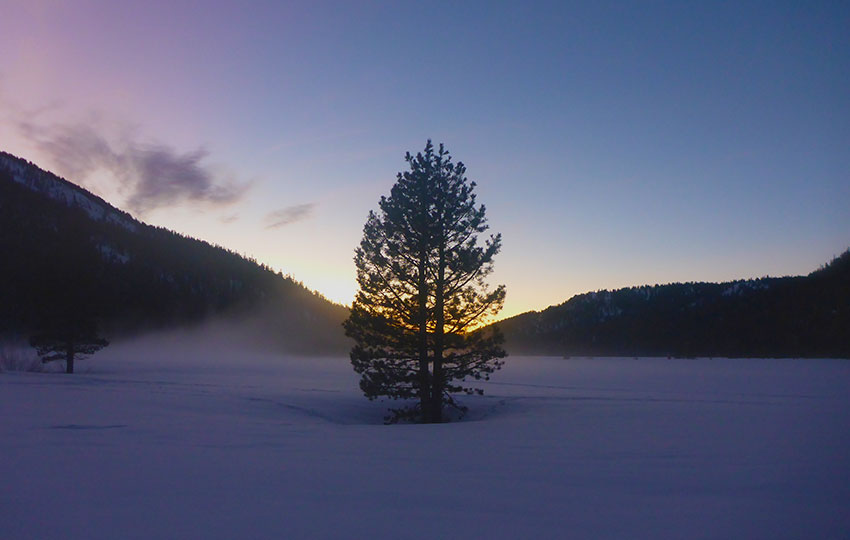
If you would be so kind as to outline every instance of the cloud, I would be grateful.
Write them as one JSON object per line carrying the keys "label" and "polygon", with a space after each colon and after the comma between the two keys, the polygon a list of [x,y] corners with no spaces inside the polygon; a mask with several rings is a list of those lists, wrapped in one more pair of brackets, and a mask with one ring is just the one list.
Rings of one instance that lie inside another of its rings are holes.
{"label": "cloud", "polygon": [[240,216],[238,215],[240,214],[229,214],[231,215],[226,215],[219,218],[219,221],[224,224],[230,224],[238,220]]}
{"label": "cloud", "polygon": [[307,203],[287,207],[271,212],[265,216],[266,225],[266,229],[273,229],[288,225],[306,219],[313,213],[316,203]]}
{"label": "cloud", "polygon": [[144,211],[159,206],[166,206],[181,199],[218,205],[229,205],[239,200],[247,189],[248,184],[238,184],[231,179],[218,179],[200,163],[207,156],[207,152],[201,149],[183,154],[178,153],[173,149],[163,145],[144,148],[135,148],[126,156],[127,166],[122,172],[133,178],[135,188],[128,200],[129,207]]}
{"label": "cloud", "polygon": [[212,171],[204,162],[209,153],[202,148],[188,152],[181,152],[161,142],[142,143],[131,130],[125,128],[123,136],[108,138],[96,123],[57,124],[47,127],[28,121],[18,121],[19,132],[33,143],[55,166],[60,174],[75,182],[85,182],[86,178],[98,171],[107,171],[117,180],[119,190],[126,195],[126,205],[130,211],[143,214],[155,208],[173,206],[187,202],[218,206],[226,206],[239,200],[251,185]]}

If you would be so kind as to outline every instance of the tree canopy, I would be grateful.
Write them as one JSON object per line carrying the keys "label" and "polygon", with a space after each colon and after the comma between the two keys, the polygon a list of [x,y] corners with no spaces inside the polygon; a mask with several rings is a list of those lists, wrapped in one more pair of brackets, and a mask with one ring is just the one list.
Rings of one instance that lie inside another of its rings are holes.
{"label": "tree canopy", "polygon": [[74,373],[75,360],[86,358],[108,345],[108,341],[97,334],[94,324],[87,322],[77,324],[71,323],[64,327],[53,332],[34,335],[30,339],[30,343],[36,350],[43,363],[65,360],[66,373]]}
{"label": "tree canopy", "polygon": [[363,238],[355,253],[359,289],[345,325],[346,332],[356,343],[350,354],[354,370],[361,375],[360,387],[368,398],[388,397],[392,399],[417,400],[414,404],[392,410],[391,421],[407,418],[430,422],[442,422],[444,404],[465,411],[452,395],[460,392],[483,393],[481,389],[473,388],[470,381],[486,379],[501,366],[506,353],[501,346],[502,338],[498,331],[472,332],[502,308],[506,292],[503,284],[491,290],[485,280],[493,269],[493,259],[501,247],[501,235],[491,235],[479,244],[479,236],[488,229],[484,205],[476,205],[475,184],[466,178],[466,169],[462,162],[454,163],[442,144],[436,150],[429,139],[423,152],[404,156],[410,169],[399,173],[389,196],[381,196],[378,212],[370,212],[364,228]]}

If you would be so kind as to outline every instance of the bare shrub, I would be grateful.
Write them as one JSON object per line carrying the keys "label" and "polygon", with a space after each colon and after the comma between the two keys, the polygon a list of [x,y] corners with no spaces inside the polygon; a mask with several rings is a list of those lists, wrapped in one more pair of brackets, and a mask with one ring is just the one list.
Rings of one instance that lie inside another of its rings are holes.
{"label": "bare shrub", "polygon": [[43,372],[47,370],[45,366],[32,348],[24,344],[11,341],[7,342],[0,342],[0,372],[9,371],[36,372]]}

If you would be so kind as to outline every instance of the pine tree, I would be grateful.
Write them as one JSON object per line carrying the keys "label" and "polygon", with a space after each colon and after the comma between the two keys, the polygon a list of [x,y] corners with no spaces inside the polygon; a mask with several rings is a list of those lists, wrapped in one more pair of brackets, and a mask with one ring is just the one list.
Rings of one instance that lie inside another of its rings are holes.
{"label": "pine tree", "polygon": [[406,418],[428,422],[442,422],[444,404],[466,411],[451,395],[459,392],[484,393],[481,389],[469,387],[468,380],[486,379],[502,365],[506,352],[501,348],[502,336],[498,332],[474,332],[487,317],[497,314],[504,302],[505,288],[502,284],[491,291],[484,279],[493,271],[493,258],[501,248],[501,235],[491,235],[480,245],[477,237],[488,229],[484,205],[476,206],[473,182],[467,181],[465,165],[454,163],[442,143],[436,151],[429,139],[423,153],[405,155],[410,170],[399,173],[389,196],[379,199],[380,213],[370,212],[364,228],[364,236],[355,255],[359,288],[345,327],[347,335],[356,341],[350,355],[354,370],[361,375],[360,387],[368,398],[388,397],[392,399],[418,400],[414,406],[391,410],[390,421]]}
{"label": "pine tree", "polygon": [[37,332],[30,339],[30,345],[35,348],[43,363],[65,360],[67,373],[73,373],[75,360],[81,359],[96,352],[109,344],[98,333],[99,314],[104,311],[103,301],[100,289],[104,280],[105,270],[100,253],[91,239],[88,221],[65,223],[64,231],[72,241],[63,242],[59,237],[50,238],[45,247],[51,256],[51,264],[43,265],[37,275],[40,283],[31,299],[36,315],[35,328]]}
{"label": "pine tree", "polygon": [[75,360],[82,359],[93,354],[109,344],[107,340],[99,336],[93,323],[84,323],[80,321],[75,321],[45,333],[35,335],[30,338],[30,345],[34,347],[43,363],[65,360],[66,364],[66,373],[74,373],[74,366]]}

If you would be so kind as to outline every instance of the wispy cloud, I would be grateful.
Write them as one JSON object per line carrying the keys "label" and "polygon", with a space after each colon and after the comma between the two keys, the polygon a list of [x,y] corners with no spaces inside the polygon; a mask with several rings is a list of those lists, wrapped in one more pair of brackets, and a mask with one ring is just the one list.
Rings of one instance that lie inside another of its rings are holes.
{"label": "wispy cloud", "polygon": [[98,171],[105,171],[111,174],[118,183],[121,191],[126,194],[126,204],[129,210],[142,214],[159,207],[166,207],[188,202],[219,206],[226,206],[239,200],[251,185],[214,172],[204,162],[209,153],[202,148],[184,153],[162,142],[142,142],[129,130],[121,137],[109,137],[95,124],[78,123],[45,125],[25,120],[17,122],[19,132],[55,165],[58,172],[72,181],[83,182],[90,175]]}
{"label": "wispy cloud", "polygon": [[308,203],[304,204],[294,205],[273,211],[266,215],[265,219],[266,225],[266,229],[273,229],[288,225],[306,219],[311,216],[317,203]]}

